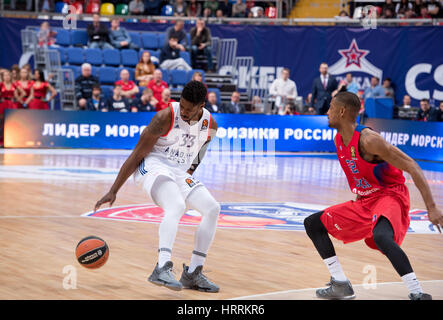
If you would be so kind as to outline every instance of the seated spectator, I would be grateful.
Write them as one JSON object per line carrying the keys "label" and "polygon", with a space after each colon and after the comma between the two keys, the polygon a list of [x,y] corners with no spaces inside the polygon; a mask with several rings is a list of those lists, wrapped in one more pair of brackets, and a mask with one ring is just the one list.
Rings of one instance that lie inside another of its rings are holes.
{"label": "seated spectator", "polygon": [[412,3],[408,3],[410,2],[407,0],[400,0],[400,2],[398,2],[395,8],[395,13],[396,15],[403,14],[408,10],[406,9],[412,9]]}
{"label": "seated spectator", "polygon": [[148,112],[155,111],[158,100],[153,97],[153,93],[151,89],[147,88],[145,89],[144,89],[141,97],[134,102],[135,107],[137,108],[139,112]]}
{"label": "seated spectator", "polygon": [[164,45],[166,45],[171,37],[173,37],[177,38],[178,42],[177,46],[181,51],[185,51],[189,50],[190,46],[189,41],[188,43],[188,38],[184,30],[184,21],[182,20],[178,20],[175,24],[167,29],[166,32],[165,42]]}
{"label": "seated spectator", "polygon": [[315,115],[317,114],[315,108],[309,105],[306,105],[304,108],[304,110],[303,114],[306,115]]}
{"label": "seated spectator", "polygon": [[432,18],[428,11],[428,7],[425,5],[423,5],[420,9],[420,13],[417,17],[417,19],[430,19]]}
{"label": "seated spectator", "polygon": [[17,98],[18,102],[17,104],[18,108],[27,108],[29,103],[33,97],[33,82],[30,77],[30,75],[28,71],[28,69],[23,67],[20,71],[20,76],[19,80],[14,83],[14,84],[18,89],[20,92],[20,97]]}
{"label": "seated spectator", "polygon": [[383,86],[382,86],[385,91],[385,96],[394,99],[395,97],[394,89],[392,87],[392,82],[390,78],[386,78],[383,82]]}
{"label": "seated spectator", "polygon": [[167,44],[163,46],[161,50],[160,57],[160,68],[169,70],[180,69],[188,71],[193,69],[187,63],[180,55],[180,48],[178,43],[178,39],[174,36],[171,36]]}
{"label": "seated spectator", "polygon": [[232,17],[235,17],[242,18],[246,16],[246,10],[247,8],[245,3],[243,3],[243,0],[237,0],[235,4],[232,5]]}
{"label": "seated spectator", "polygon": [[215,16],[215,14],[219,6],[219,4],[218,0],[207,0],[209,1],[205,1],[203,7],[204,9],[208,8],[210,11],[210,16]]}
{"label": "seated spectator", "polygon": [[88,25],[87,30],[89,40],[88,44],[89,48],[109,49],[113,49],[113,47],[110,43],[109,35],[109,31],[106,25],[100,23],[100,16],[97,14],[93,14],[93,23]]}
{"label": "seated spectator", "polygon": [[176,102],[175,100],[171,99],[171,92],[169,88],[165,88],[162,92],[161,96],[161,100],[157,103],[155,107],[156,111],[159,111],[168,108],[170,102]]}
{"label": "seated spectator", "polygon": [[159,101],[163,98],[161,95],[164,89],[168,88],[168,84],[164,81],[162,79],[162,74],[161,70],[157,69],[156,68],[153,75],[153,79],[147,84],[147,88],[151,89],[153,91],[153,95],[156,100]]}
{"label": "seated spectator", "polygon": [[173,8],[174,16],[182,17],[186,16],[187,5],[185,4],[187,3],[182,0],[176,0],[174,3]]}
{"label": "seated spectator", "polygon": [[197,65],[196,61],[199,54],[203,54],[206,56],[208,63],[208,69],[213,70],[212,52],[211,45],[212,44],[211,37],[211,33],[209,28],[205,26],[205,21],[202,19],[198,19],[196,23],[196,27],[195,27],[190,30],[191,42],[191,55],[192,67],[197,70]]}
{"label": "seated spectator", "polygon": [[214,16],[212,14],[211,12],[211,9],[207,8],[205,8],[204,7],[203,12],[202,18],[206,19]]}
{"label": "seated spectator", "polygon": [[38,41],[38,45],[41,47],[45,47],[58,46],[56,45],[55,45],[57,32],[51,30],[49,23],[45,21],[41,25],[40,29],[37,34]]}
{"label": "seated spectator", "polygon": [[224,17],[231,17],[232,13],[232,4],[230,0],[224,0],[220,2],[219,1],[219,6],[218,10],[221,10],[223,14]]}
{"label": "seated spectator", "polygon": [[411,99],[409,95],[405,95],[403,99],[403,103],[401,107],[404,108],[411,108]]}
{"label": "seated spectator", "polygon": [[207,101],[205,105],[205,108],[211,113],[219,113],[223,112],[221,107],[217,105],[217,96],[215,92],[209,92],[207,97]]}
{"label": "seated spectator", "polygon": [[395,13],[395,11],[390,10],[392,9],[386,8],[383,12],[383,16],[382,14],[381,18],[386,19],[394,19],[396,18]]}
{"label": "seated spectator", "polygon": [[[34,78],[32,90],[33,94],[32,98],[28,105],[28,109],[38,109],[49,110],[49,102],[55,98],[57,94],[56,90],[53,87],[50,83],[45,80],[44,74],[42,70],[38,69],[34,71]],[[51,95],[48,99],[47,95],[50,91]]]}
{"label": "seated spectator", "polygon": [[105,111],[107,108],[107,103],[103,97],[102,94],[101,88],[99,84],[95,84],[92,88],[92,96],[87,101],[86,108],[80,108],[80,110],[97,111]]}
{"label": "seated spectator", "polygon": [[201,72],[197,71],[195,71],[192,76],[192,79],[190,80],[202,82],[203,84],[206,88],[208,91],[208,87],[203,81],[203,76]]}
{"label": "seated spectator", "polygon": [[434,111],[431,107],[428,99],[423,99],[421,100],[420,101],[420,109],[415,120],[427,122],[429,121],[433,121],[434,119]]}
{"label": "seated spectator", "polygon": [[395,18],[395,14],[396,10],[395,9],[396,7],[392,0],[386,0],[386,1],[382,8],[382,16],[386,16],[386,12],[387,10],[391,11],[391,16]]}
{"label": "seated spectator", "polygon": [[358,85],[353,80],[353,76],[351,73],[347,73],[345,78],[340,81],[339,82],[337,90],[335,90],[332,94],[332,96],[335,96],[338,92],[345,91],[351,92],[355,94],[358,94]]}
{"label": "seated spectator", "polygon": [[135,78],[137,82],[138,80],[139,86],[145,87],[152,78],[155,70],[155,66],[151,60],[151,55],[149,51],[144,51],[140,60],[135,69]]}
{"label": "seated spectator", "polygon": [[420,14],[421,7],[424,5],[423,2],[423,0],[415,0],[413,4],[412,5],[412,9],[414,13],[415,16],[419,16]]}
{"label": "seated spectator", "polygon": [[[219,19],[224,18],[224,14],[222,10],[221,9],[217,9],[215,17]],[[223,23],[219,21],[217,22],[213,22],[216,23]]]}
{"label": "seated spectator", "polygon": [[264,104],[262,100],[259,96],[255,96],[252,98],[251,105],[251,110],[255,112],[264,112]]}
{"label": "seated spectator", "polygon": [[151,16],[159,16],[161,13],[161,7],[162,1],[160,0],[145,0],[144,4],[145,10],[144,14]]}
{"label": "seated spectator", "polygon": [[427,10],[429,15],[434,19],[441,18],[443,17],[442,10],[442,5],[439,1],[435,0],[429,0],[427,4]]}
{"label": "seated spectator", "polygon": [[142,0],[131,0],[129,4],[129,10],[132,16],[133,15],[140,15],[144,13],[144,1]]}
{"label": "seated spectator", "polygon": [[223,105],[223,109],[225,113],[235,113],[233,114],[245,113],[245,108],[244,104],[241,104],[240,101],[240,96],[239,92],[235,91],[234,91],[231,96],[231,101],[228,103],[226,103]]}
{"label": "seated spectator", "polygon": [[278,110],[278,113],[282,115],[284,112],[285,105],[290,102],[294,102],[294,101],[297,96],[297,90],[295,82],[290,79],[289,80],[290,72],[288,68],[284,68],[281,72],[281,77],[274,80],[269,89],[269,93],[275,100],[275,105]]}
{"label": "seated spectator", "polygon": [[186,15],[189,17],[198,17],[200,16],[202,11],[202,7],[200,3],[195,0],[191,0],[187,7],[186,11]]}
{"label": "seated spectator", "polygon": [[138,50],[139,48],[136,44],[132,43],[131,37],[130,36],[128,32],[124,27],[120,27],[120,19],[118,18],[113,18],[111,22],[111,30],[109,34],[110,41],[112,45],[113,46],[118,49],[131,49]]}
{"label": "seated spectator", "polygon": [[129,112],[131,111],[131,108],[129,102],[122,94],[122,88],[121,86],[116,84],[114,87],[113,91],[113,95],[107,100],[106,109],[108,111]]}
{"label": "seated spectator", "polygon": [[385,96],[385,91],[381,85],[379,83],[379,78],[378,78],[374,76],[371,79],[371,86],[366,88],[364,91],[363,98],[363,99],[372,98],[384,98]]}
{"label": "seated spectator", "polygon": [[138,87],[133,81],[129,79],[130,77],[129,71],[127,69],[123,69],[120,73],[120,80],[116,81],[115,84],[121,86],[122,91],[121,94],[124,97],[128,99],[129,103],[133,102],[132,101],[139,92],[139,88]]}
{"label": "seated spectator", "polygon": [[86,109],[87,100],[92,97],[92,90],[93,86],[99,84],[99,79],[92,75],[92,66],[88,63],[84,63],[81,67],[81,74],[75,81],[75,92],[78,105],[80,109]]}
{"label": "seated spectator", "polygon": [[443,101],[441,101],[439,105],[439,108],[436,110],[435,115],[434,121],[443,122]]}
{"label": "seated spectator", "polygon": [[296,106],[292,103],[287,103],[285,106],[283,115],[299,115],[299,114],[296,110]]}

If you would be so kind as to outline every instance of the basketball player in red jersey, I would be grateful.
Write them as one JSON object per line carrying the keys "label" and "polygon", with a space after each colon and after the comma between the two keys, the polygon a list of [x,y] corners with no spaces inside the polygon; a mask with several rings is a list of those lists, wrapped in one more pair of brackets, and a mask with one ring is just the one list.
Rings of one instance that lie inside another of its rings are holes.
{"label": "basketball player in red jersey", "polygon": [[429,219],[439,230],[443,223],[443,215],[441,210],[437,208],[426,180],[417,163],[402,151],[386,142],[380,135],[369,128],[357,124],[356,120],[361,106],[359,98],[354,94],[347,92],[340,92],[332,99],[328,113],[329,126],[338,130],[335,140],[338,158],[353,193],[357,194],[357,199],[333,206],[312,215],[305,219],[304,223],[307,233],[331,273],[331,280],[327,288],[316,290],[317,297],[329,299],[354,299],[355,295],[351,284],[344,274],[336,255],[335,250],[328,234],[346,243],[362,240],[371,248],[380,250],[389,260],[408,288],[410,300],[432,300],[431,296],[423,292],[406,254],[400,247],[410,224],[409,212],[410,204],[409,196],[402,170],[409,173],[420,192],[427,208]]}

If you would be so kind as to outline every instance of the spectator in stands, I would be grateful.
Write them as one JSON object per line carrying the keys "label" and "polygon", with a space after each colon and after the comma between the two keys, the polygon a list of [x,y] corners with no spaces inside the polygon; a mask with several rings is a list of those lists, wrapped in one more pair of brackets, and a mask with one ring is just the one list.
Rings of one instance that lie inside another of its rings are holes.
{"label": "spectator in stands", "polygon": [[33,82],[30,77],[30,75],[28,71],[28,69],[23,67],[20,71],[20,76],[19,80],[14,83],[16,87],[17,87],[21,94],[18,100],[17,106],[20,108],[27,108],[29,103],[31,100],[33,96]]}
{"label": "spectator in stands", "polygon": [[427,9],[428,13],[431,17],[435,19],[440,18],[443,16],[442,13],[442,5],[439,1],[435,0],[429,0],[427,4]]}
{"label": "spectator in stands", "polygon": [[396,17],[403,19],[412,19],[417,17],[417,16],[412,8],[408,8],[405,13],[400,17],[399,15]]}
{"label": "spectator in stands", "polygon": [[184,21],[182,20],[177,20],[175,24],[167,29],[166,32],[165,42],[164,45],[166,45],[171,37],[173,36],[177,38],[178,42],[178,43],[177,47],[182,51],[186,51],[190,49],[190,45],[188,39],[188,38],[184,30]]}
{"label": "spectator in stands", "polygon": [[385,96],[385,90],[379,83],[379,78],[374,76],[371,79],[371,85],[364,90],[363,99],[365,100],[369,98],[384,98]]}
{"label": "spectator in stands", "polygon": [[390,10],[393,16],[395,17],[396,7],[392,0],[386,0],[386,1],[382,8],[382,15],[385,16],[386,16],[386,10]]}
{"label": "spectator in stands", "polygon": [[435,113],[435,117],[434,121],[443,122],[443,101],[441,101],[439,105],[439,107],[436,111]]}
{"label": "spectator in stands", "polygon": [[187,7],[186,12],[188,17],[198,17],[200,16],[202,11],[202,7],[200,3],[195,0],[191,0]]}
{"label": "spectator in stands", "polygon": [[109,36],[109,31],[106,25],[100,23],[100,17],[97,13],[93,15],[93,23],[88,25],[87,30],[89,41],[88,46],[91,48],[109,49],[113,49],[112,45],[108,42],[110,41]]}
{"label": "spectator in stands", "polygon": [[166,69],[170,70],[179,69],[188,71],[193,69],[187,63],[180,55],[180,46],[178,40],[176,36],[172,35],[169,39],[168,43],[161,48],[160,57],[160,69]]}
{"label": "spectator in stands", "polygon": [[139,86],[145,87],[152,78],[155,70],[155,66],[151,60],[151,55],[149,51],[144,51],[140,60],[136,66],[135,71],[135,77],[136,81],[138,81]]}
{"label": "spectator in stands", "polygon": [[162,73],[160,69],[156,69],[153,75],[153,79],[147,84],[147,88],[151,89],[153,91],[153,95],[156,100],[159,101],[161,100],[161,94],[164,89],[168,88],[168,84],[164,81],[162,79]]}
{"label": "spectator in stands", "polygon": [[213,17],[211,11],[211,9],[209,8],[205,8],[204,7],[203,12],[202,18],[206,19],[212,17]]}
{"label": "spectator in stands", "polygon": [[405,108],[411,108],[411,99],[409,95],[405,95],[403,98],[403,105],[400,107]]}
{"label": "spectator in stands", "polygon": [[293,103],[297,96],[297,90],[295,82],[289,78],[290,74],[290,70],[287,68],[283,68],[281,72],[281,77],[274,80],[269,89],[269,93],[275,100],[275,105],[280,115],[284,114],[285,110],[285,105],[291,102]]}
{"label": "spectator in stands", "polygon": [[110,43],[111,41],[112,47],[113,46],[118,49],[131,49],[138,50],[139,48],[136,44],[132,43],[132,40],[128,32],[125,27],[120,27],[120,19],[118,18],[113,18],[111,21],[111,29],[109,33]]}
{"label": "spectator in stands", "polygon": [[107,103],[105,99],[103,98],[101,88],[99,84],[95,84],[92,88],[92,96],[87,101],[86,107],[84,108],[80,108],[80,110],[97,111],[105,111],[107,108]]}
{"label": "spectator in stands", "polygon": [[423,5],[420,9],[420,14],[416,17],[419,19],[431,19],[431,16],[428,11],[428,7],[425,5]]}
{"label": "spectator in stands", "polygon": [[[216,16],[215,17],[219,19],[223,18],[224,16],[223,11],[221,9],[217,9],[216,14]],[[219,24],[224,23],[220,20],[218,20],[213,23]]]}
{"label": "spectator in stands", "polygon": [[[203,83],[203,84],[206,88],[206,90],[208,90],[208,86],[203,82],[203,74],[201,72],[197,71],[195,71],[192,76],[192,81],[198,81]],[[208,98],[208,93],[207,96]]]}
{"label": "spectator in stands", "polygon": [[224,17],[231,17],[232,13],[232,4],[229,0],[225,0],[221,2],[219,2],[219,7],[218,9],[222,11]]}
{"label": "spectator in stands", "polygon": [[353,76],[352,73],[347,73],[345,79],[344,78],[346,85],[346,91],[356,94],[358,93],[359,87],[357,83],[353,80]]}
{"label": "spectator in stands", "polygon": [[428,99],[422,99],[420,102],[420,109],[417,115],[416,120],[426,122],[435,120],[434,119],[434,111],[431,107]]}
{"label": "spectator in stands", "polygon": [[87,100],[92,97],[92,90],[93,86],[99,84],[99,79],[92,75],[92,66],[88,63],[84,63],[81,67],[81,74],[75,81],[75,92],[78,105],[81,109],[86,109]]}
{"label": "spectator in stands", "polygon": [[207,98],[206,105],[205,103],[205,108],[211,113],[220,113],[222,112],[222,108],[217,104],[217,96],[215,92],[209,92]]}
{"label": "spectator in stands", "polygon": [[153,97],[153,93],[151,89],[147,88],[145,89],[144,89],[142,94],[140,98],[136,100],[134,104],[137,108],[139,112],[151,112],[156,110],[156,106],[158,102],[158,100]]}
{"label": "spectator in stands", "polygon": [[332,98],[332,94],[338,87],[338,82],[333,76],[328,73],[328,63],[321,63],[319,68],[320,76],[314,79],[313,83],[311,103],[311,107],[313,107],[316,109],[316,113],[321,115],[326,114],[327,111]]}
{"label": "spectator in stands", "polygon": [[[116,84],[114,87],[113,91],[113,95],[107,100],[106,110],[109,111],[128,112],[132,111],[129,102],[122,94],[122,88],[121,86]],[[136,107],[133,111],[137,111]]]}
{"label": "spectator in stands", "polygon": [[385,10],[384,8],[383,15],[382,14],[381,18],[386,19],[394,19],[396,18],[395,13],[395,11],[390,10],[392,9],[387,8]]}
{"label": "spectator in stands", "polygon": [[210,16],[215,16],[217,10],[219,6],[219,4],[218,0],[209,0],[204,2],[203,8],[207,8],[210,9]]}
{"label": "spectator in stands", "polygon": [[175,100],[171,99],[171,92],[169,88],[167,88],[162,91],[161,100],[157,103],[155,107],[156,111],[159,111],[168,108],[170,102],[176,102]]}
{"label": "spectator in stands", "polygon": [[41,25],[39,30],[37,34],[38,41],[38,45],[41,47],[45,47],[58,46],[56,45],[55,45],[57,32],[51,30],[49,23],[45,21]]}
{"label": "spectator in stands", "polygon": [[286,104],[284,110],[283,115],[298,115],[301,114],[297,112],[296,107],[293,103],[290,102]]}
{"label": "spectator in stands", "polygon": [[400,2],[396,4],[395,11],[396,15],[400,14],[404,14],[405,13],[407,9],[412,9],[412,3],[408,3],[410,2],[407,0],[400,0]]}
{"label": "spectator in stands", "polygon": [[126,69],[122,69],[120,73],[120,80],[116,81],[114,85],[119,85],[121,88],[121,95],[127,99],[128,99],[129,103],[131,104],[136,95],[139,93],[139,89],[137,85],[131,80],[130,79],[130,75],[128,70]]}
{"label": "spectator in stands", "polygon": [[265,107],[264,104],[262,100],[259,96],[255,96],[252,98],[251,105],[251,110],[254,112],[263,112]]}
{"label": "spectator in stands", "polygon": [[237,0],[235,4],[233,4],[232,9],[232,17],[236,17],[241,18],[246,16],[246,10],[247,8],[245,3],[241,0]]}
{"label": "spectator in stands", "polygon": [[231,96],[231,100],[229,103],[225,103],[223,106],[223,108],[225,113],[232,113],[234,114],[245,113],[245,108],[244,104],[241,104],[240,101],[240,96],[239,92],[235,91],[234,91]]}
{"label": "spectator in stands", "polygon": [[[42,109],[49,110],[49,102],[54,99],[57,94],[56,90],[53,87],[49,82],[45,81],[44,72],[38,69],[34,71],[34,78],[32,90],[33,93],[32,98],[28,105],[28,109]],[[49,91],[51,95],[47,100],[46,98]]]}
{"label": "spectator in stands", "polygon": [[211,33],[209,28],[205,26],[205,21],[202,19],[198,19],[195,27],[190,30],[191,42],[191,57],[192,67],[196,69],[197,67],[197,57],[199,54],[203,54],[206,56],[208,64],[208,69],[212,71],[213,70],[212,51],[211,45],[212,43],[211,37]]}
{"label": "spectator in stands", "polygon": [[145,14],[151,16],[159,16],[161,12],[161,5],[162,1],[160,0],[145,0]]}
{"label": "spectator in stands", "polygon": [[413,4],[412,5],[412,10],[414,11],[415,15],[415,16],[419,16],[420,14],[421,7],[423,6],[423,0],[415,0]]}
{"label": "spectator in stands", "polygon": [[186,11],[187,7],[186,2],[185,2],[182,0],[176,0],[174,3],[173,8],[174,16],[182,17],[186,16]]}
{"label": "spectator in stands", "polygon": [[395,94],[394,90],[392,86],[392,80],[390,78],[386,78],[383,82],[382,88],[383,87],[385,91],[385,96],[393,99],[395,98]]}
{"label": "spectator in stands", "polygon": [[129,10],[132,16],[133,15],[139,15],[143,14],[145,9],[143,0],[131,0],[129,4]]}

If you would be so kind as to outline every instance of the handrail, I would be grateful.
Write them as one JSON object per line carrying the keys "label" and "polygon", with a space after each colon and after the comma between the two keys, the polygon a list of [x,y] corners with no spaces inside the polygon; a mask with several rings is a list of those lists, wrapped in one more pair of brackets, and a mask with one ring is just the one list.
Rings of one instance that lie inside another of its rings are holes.
{"label": "handrail", "polygon": [[[276,25],[323,24],[363,26],[364,21],[359,19],[315,18],[282,18],[278,19],[260,18],[217,18],[211,17],[205,19],[208,24],[241,24],[264,25]],[[108,21],[114,17],[118,17],[129,22],[137,22],[143,20],[148,22],[167,21],[195,21],[196,17],[182,17],[160,16],[128,15],[120,16],[117,15],[108,17],[101,15],[101,21]],[[407,25],[432,25],[436,26],[443,25],[443,19],[388,19],[376,18],[377,25],[390,25],[395,24],[400,26]],[[4,10],[0,12],[0,17],[13,17],[44,18],[46,19],[53,18],[61,21],[66,15],[60,13],[48,12],[11,11]],[[78,20],[91,21],[93,14],[78,14]]]}

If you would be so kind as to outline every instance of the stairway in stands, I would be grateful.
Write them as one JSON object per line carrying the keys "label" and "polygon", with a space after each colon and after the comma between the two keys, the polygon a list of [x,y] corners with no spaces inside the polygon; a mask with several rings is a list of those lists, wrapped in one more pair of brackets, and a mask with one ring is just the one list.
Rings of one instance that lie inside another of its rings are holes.
{"label": "stairway in stands", "polygon": [[341,7],[341,0],[316,0],[312,1],[308,0],[299,0],[292,10],[291,9],[290,18],[332,18],[338,15],[340,11]]}

